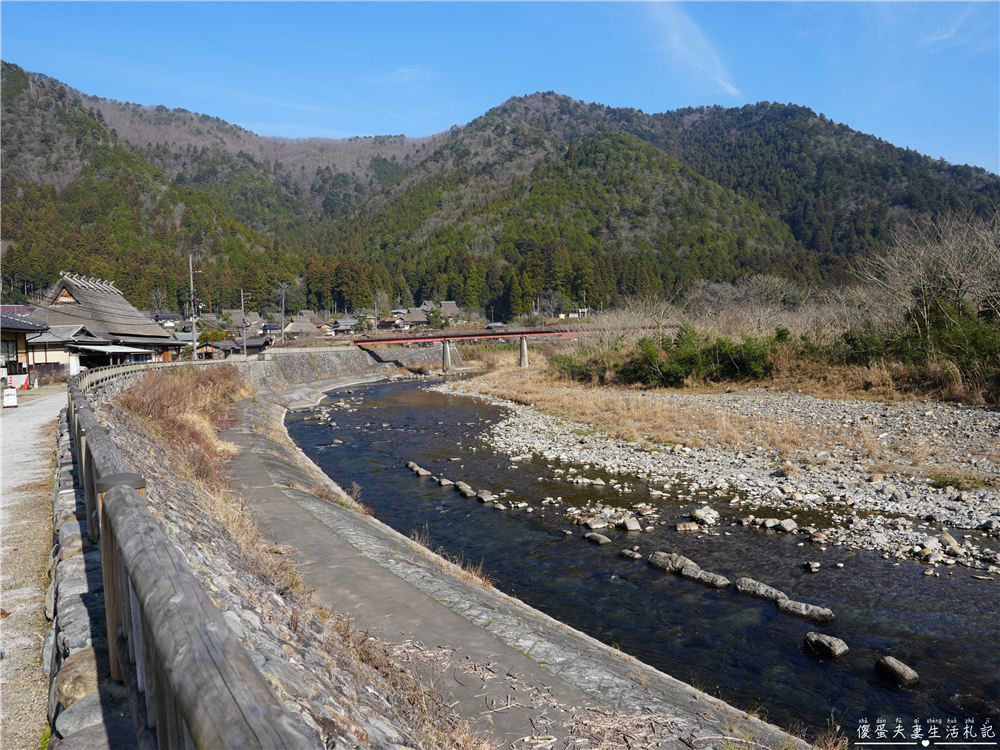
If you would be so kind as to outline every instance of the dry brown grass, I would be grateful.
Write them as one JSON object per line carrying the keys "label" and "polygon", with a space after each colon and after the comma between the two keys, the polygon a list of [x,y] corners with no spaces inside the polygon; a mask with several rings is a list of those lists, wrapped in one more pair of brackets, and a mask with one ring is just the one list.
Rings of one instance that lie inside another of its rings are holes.
{"label": "dry brown grass", "polygon": [[890,368],[884,360],[879,360],[867,365],[854,368],[855,380],[858,386],[866,391],[876,390],[894,392],[894,385],[893,374]]}
{"label": "dry brown grass", "polygon": [[459,347],[463,361],[468,366],[491,372],[500,368],[517,366],[519,360],[519,347],[506,344],[476,343],[478,344],[464,344]]}
{"label": "dry brown grass", "polygon": [[300,599],[304,594],[300,578],[292,562],[286,556],[274,554],[266,540],[262,528],[246,510],[244,503],[229,492],[221,492],[204,482],[198,482],[200,504],[211,516],[221,522],[246,560],[250,561],[253,570],[271,585],[278,594],[289,600]]}
{"label": "dry brown grass", "polygon": [[307,493],[333,504],[371,516],[375,515],[373,510],[361,501],[361,488],[356,482],[352,484],[352,492],[344,493],[339,495],[329,489],[317,485],[307,486],[295,481],[289,481],[285,486]]}
{"label": "dry brown grass", "polygon": [[863,454],[869,459],[876,460],[882,455],[882,446],[873,428],[868,425],[860,425],[856,431],[854,437],[854,445],[855,449]]}
{"label": "dry brown grass", "polygon": [[338,671],[351,666],[349,662],[345,665],[345,657],[378,673],[399,700],[393,702],[394,707],[404,715],[419,747],[461,750],[490,750],[493,746],[488,737],[473,731],[469,723],[460,717],[432,688],[418,682],[411,673],[400,669],[396,652],[400,647],[385,642],[367,630],[362,631],[357,628],[352,618],[339,613],[318,609],[316,613],[324,624],[323,642],[325,659],[332,670]]}
{"label": "dry brown grass", "polygon": [[911,447],[911,462],[913,467],[920,467],[926,461],[930,454],[930,448],[927,442],[920,442]]}
{"label": "dry brown grass", "polygon": [[233,452],[233,446],[218,439],[216,428],[227,420],[229,405],[253,391],[237,367],[228,365],[217,367],[193,367],[151,372],[117,396],[116,402],[126,410],[150,423],[157,431],[185,453],[189,472],[201,480],[223,480],[220,457]]}
{"label": "dry brown grass", "polygon": [[436,550],[432,548],[433,542],[427,524],[421,529],[412,529],[409,538],[422,551],[430,551],[434,557],[430,558],[439,567],[459,579],[487,589],[493,588],[493,580],[487,572],[483,561],[476,563],[465,559],[464,554],[454,555],[439,546]]}
{"label": "dry brown grass", "polygon": [[501,370],[477,378],[476,387],[482,392],[518,403],[532,405],[562,418],[588,423],[611,438],[662,444],[682,443],[691,446],[701,446],[708,439],[726,447],[756,446],[783,451],[799,448],[805,439],[799,427],[785,421],[770,421],[701,408],[654,397],[659,391],[650,392],[638,389],[605,388],[579,384],[544,366],[528,372]]}

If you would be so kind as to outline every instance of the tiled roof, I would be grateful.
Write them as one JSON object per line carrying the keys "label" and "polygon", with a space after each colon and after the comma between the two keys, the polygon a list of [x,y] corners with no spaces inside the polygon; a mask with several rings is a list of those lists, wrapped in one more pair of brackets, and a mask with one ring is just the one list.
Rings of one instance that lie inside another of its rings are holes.
{"label": "tiled roof", "polygon": [[29,318],[14,314],[6,313],[0,313],[0,329],[28,332],[39,332],[47,330],[49,326],[45,324]]}

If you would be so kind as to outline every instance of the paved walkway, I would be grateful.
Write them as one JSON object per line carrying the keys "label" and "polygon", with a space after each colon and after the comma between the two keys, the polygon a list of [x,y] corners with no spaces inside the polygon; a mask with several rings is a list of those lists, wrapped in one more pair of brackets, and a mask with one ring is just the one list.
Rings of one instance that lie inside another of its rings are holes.
{"label": "paved walkway", "polygon": [[67,402],[65,386],[30,393],[31,399],[19,399],[20,406],[0,411],[0,442],[2,449],[0,504],[0,591],[0,605],[3,611],[0,627],[0,748],[36,748],[47,726],[48,678],[43,674],[40,662],[42,636],[48,628],[44,607],[48,555],[52,547],[52,487],[57,415]]}
{"label": "paved walkway", "polygon": [[360,629],[370,629],[389,642],[426,648],[420,671],[433,680],[436,688],[481,730],[490,730],[503,747],[532,736],[552,737],[561,747],[570,734],[566,721],[579,725],[580,707],[594,706],[653,716],[661,723],[650,746],[683,750],[710,748],[714,739],[739,729],[765,747],[807,747],[804,743],[613,649],[503,594],[463,581],[415,551],[409,541],[380,522],[291,487],[337,489],[295,446],[274,437],[283,434],[284,405],[303,406],[323,393],[302,385],[291,391],[241,403],[240,425],[223,436],[242,449],[233,467],[239,492],[267,528],[269,539],[295,547],[298,570],[320,605],[354,616]]}

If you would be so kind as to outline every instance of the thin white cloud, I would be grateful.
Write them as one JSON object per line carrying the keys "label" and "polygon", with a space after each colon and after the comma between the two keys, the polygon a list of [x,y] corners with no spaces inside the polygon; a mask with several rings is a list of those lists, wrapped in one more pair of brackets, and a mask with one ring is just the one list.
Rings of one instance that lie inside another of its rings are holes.
{"label": "thin white cloud", "polygon": [[339,110],[321,107],[289,101],[285,101],[255,94],[242,90],[209,86],[202,86],[201,89],[216,96],[225,95],[235,99],[240,99],[266,105],[274,108],[321,114],[342,114]]}
{"label": "thin white cloud", "polygon": [[387,76],[387,80],[392,83],[404,84],[427,80],[431,77],[430,71],[421,67],[415,66],[413,67],[401,67],[391,73]]}
{"label": "thin white cloud", "polygon": [[967,39],[958,36],[961,29],[974,9],[971,5],[966,7],[964,11],[954,22],[949,28],[935,32],[927,36],[920,40],[920,44],[928,46],[948,46],[965,43]]}
{"label": "thin white cloud", "polygon": [[734,98],[743,98],[719,56],[700,28],[678,4],[671,2],[652,5],[652,16],[664,39],[663,49],[671,58],[675,65],[697,71],[714,83],[723,91]]}

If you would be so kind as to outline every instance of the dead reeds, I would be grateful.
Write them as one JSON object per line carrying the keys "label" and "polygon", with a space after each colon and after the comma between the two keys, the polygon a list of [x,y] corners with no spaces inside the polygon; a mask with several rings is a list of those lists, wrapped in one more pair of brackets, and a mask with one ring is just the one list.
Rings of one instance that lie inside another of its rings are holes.
{"label": "dead reeds", "polygon": [[412,529],[409,538],[418,548],[432,553],[431,561],[435,563],[439,568],[463,581],[488,589],[493,588],[493,582],[486,570],[484,560],[476,563],[466,559],[463,554],[454,555],[442,547],[433,548],[433,540],[430,534],[429,528],[426,524],[422,529]]}
{"label": "dead reeds", "polygon": [[202,480],[220,480],[222,471],[220,457],[233,451],[233,446],[218,439],[216,429],[227,417],[228,406],[253,391],[236,366],[225,366],[201,368],[195,367],[151,372],[117,396],[116,402],[127,411],[147,421],[162,435],[185,454],[187,461],[186,472]]}
{"label": "dead reeds", "polygon": [[802,429],[787,420],[754,418],[672,400],[667,393],[634,389],[609,389],[579,384],[554,371],[538,370],[514,379],[502,370],[476,379],[476,388],[481,392],[517,403],[531,405],[565,419],[587,423],[611,438],[662,444],[681,443],[697,447],[709,442],[728,447],[760,446],[766,449],[784,451],[798,449],[805,440]]}

